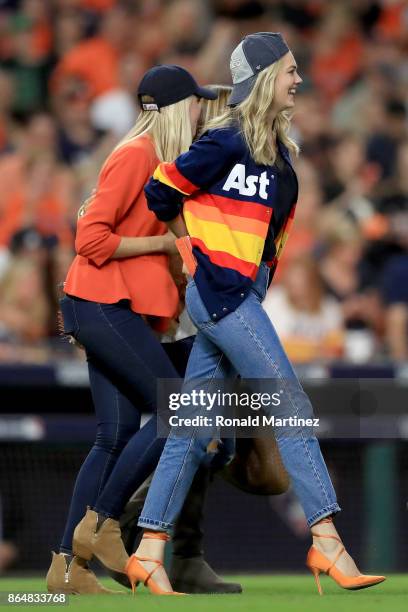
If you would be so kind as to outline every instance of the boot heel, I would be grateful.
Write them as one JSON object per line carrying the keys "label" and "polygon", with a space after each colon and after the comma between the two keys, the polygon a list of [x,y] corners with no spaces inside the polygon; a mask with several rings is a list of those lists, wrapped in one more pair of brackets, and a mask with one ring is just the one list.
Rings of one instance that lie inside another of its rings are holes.
{"label": "boot heel", "polygon": [[319,577],[320,571],[319,569],[314,567],[310,567],[310,569],[314,577],[319,594],[319,595],[323,595],[323,591],[320,583],[320,579]]}
{"label": "boot heel", "polygon": [[123,594],[123,591],[115,591],[107,589],[99,583],[95,575],[89,568],[85,560],[75,556],[71,558],[61,553],[52,552],[52,561],[46,576],[46,587],[49,593],[56,594],[60,593],[73,595],[80,594],[104,594],[108,595]]}

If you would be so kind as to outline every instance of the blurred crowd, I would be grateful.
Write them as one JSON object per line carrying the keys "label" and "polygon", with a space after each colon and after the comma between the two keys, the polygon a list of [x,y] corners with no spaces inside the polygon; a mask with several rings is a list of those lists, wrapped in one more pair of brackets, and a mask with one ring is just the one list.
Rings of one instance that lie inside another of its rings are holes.
{"label": "blurred crowd", "polygon": [[229,56],[244,34],[259,31],[282,31],[294,53],[304,82],[298,93],[292,133],[302,149],[296,164],[300,190],[294,227],[265,306],[294,362],[343,359],[361,363],[379,360],[408,361],[408,2],[403,0],[344,0],[340,2],[307,0],[0,0],[0,361],[45,362],[76,350],[60,340],[57,321],[58,283],[63,281],[72,258],[77,209],[93,190],[101,163],[121,136],[133,125],[138,113],[135,90],[143,72],[156,63],[177,63],[189,69],[200,83],[230,83]]}

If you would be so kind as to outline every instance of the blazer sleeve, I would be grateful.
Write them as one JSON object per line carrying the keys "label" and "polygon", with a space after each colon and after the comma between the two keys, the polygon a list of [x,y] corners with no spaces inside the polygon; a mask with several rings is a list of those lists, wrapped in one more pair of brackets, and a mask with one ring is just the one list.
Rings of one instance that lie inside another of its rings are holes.
{"label": "blazer sleeve", "polygon": [[229,130],[219,129],[208,131],[195,142],[191,146],[187,152],[182,154],[172,163],[160,163],[145,188],[145,192],[148,206],[161,221],[168,221],[176,217],[181,211],[184,198],[191,195],[197,191],[206,189],[222,177],[227,167],[231,166],[231,161],[238,153],[234,144],[234,139],[228,138]]}
{"label": "blazer sleeve", "polygon": [[76,252],[80,255],[87,258],[99,267],[111,258],[118,247],[122,237],[115,233],[115,229],[120,221],[126,214],[142,192],[143,188],[151,173],[152,163],[148,154],[144,154],[140,148],[133,146],[125,146],[114,152],[108,160],[101,172],[95,196],[83,217],[78,220],[75,244]]}

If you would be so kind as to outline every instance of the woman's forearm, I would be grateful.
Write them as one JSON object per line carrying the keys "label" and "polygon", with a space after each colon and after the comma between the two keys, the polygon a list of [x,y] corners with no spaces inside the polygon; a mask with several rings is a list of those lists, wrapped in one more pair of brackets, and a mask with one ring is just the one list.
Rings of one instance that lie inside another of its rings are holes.
{"label": "woman's forearm", "polygon": [[122,237],[118,247],[111,258],[114,259],[118,259],[143,255],[161,252],[168,253],[170,249],[170,245],[171,239],[168,234],[167,235],[140,237]]}
{"label": "woman's forearm", "polygon": [[186,236],[188,233],[184,220],[181,214],[179,214],[179,215],[170,221],[166,222],[168,227],[175,236],[178,237]]}

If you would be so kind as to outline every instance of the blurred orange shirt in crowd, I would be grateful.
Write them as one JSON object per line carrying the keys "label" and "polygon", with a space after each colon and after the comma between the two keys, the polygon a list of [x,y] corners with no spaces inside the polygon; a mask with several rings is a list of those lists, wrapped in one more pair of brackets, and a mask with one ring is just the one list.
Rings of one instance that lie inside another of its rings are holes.
{"label": "blurred orange shirt in crowd", "polygon": [[73,77],[81,78],[89,87],[89,95],[93,97],[100,95],[119,86],[118,72],[119,56],[118,52],[103,37],[94,37],[90,39],[80,43],[72,49],[61,59],[54,72],[51,79],[51,87],[54,91],[58,91],[59,85],[64,78]]}
{"label": "blurred orange shirt in crowd", "polygon": [[[55,235],[61,244],[68,246],[72,245],[73,239],[69,221],[69,215],[72,209],[72,204],[74,196],[74,184],[70,173],[64,170],[53,170],[49,185],[33,200],[32,188],[24,159],[20,154],[11,155],[0,165],[0,181],[2,185],[2,192],[0,198],[0,246],[7,247],[13,235],[24,227],[33,226],[44,236]],[[1,181],[3,177],[8,179]]]}
{"label": "blurred orange shirt in crowd", "polygon": [[[123,237],[139,237],[163,235],[167,232],[167,226],[148,209],[144,192],[145,185],[159,163],[153,144],[149,136],[145,135],[137,138],[113,152],[102,167],[95,195],[83,216],[78,219],[75,247],[78,254],[69,269],[65,284],[64,291],[68,294],[91,301],[105,303],[115,303],[123,299],[129,300],[131,309],[137,313],[167,318],[172,318],[178,314],[179,296],[177,288],[169,270],[168,255],[161,253],[117,259],[111,259]],[[168,323],[164,319],[162,329]]]}
{"label": "blurred orange shirt in crowd", "polygon": [[60,244],[69,246],[73,241],[65,208],[58,193],[51,193],[45,196],[39,201],[37,205],[33,222],[25,223],[25,216],[27,197],[27,193],[21,189],[13,194],[8,201],[4,217],[0,226],[0,246],[6,247],[15,233],[26,226],[34,226],[41,235],[45,236],[56,236]]}
{"label": "blurred orange shirt in crowd", "polygon": [[53,36],[51,27],[49,23],[45,21],[39,23],[34,25],[33,30],[32,36],[33,56],[38,59],[44,59],[50,54],[52,50],[53,40]]}
{"label": "blurred orange shirt in crowd", "polygon": [[406,31],[406,19],[404,19],[404,14],[407,9],[407,2],[403,0],[390,3],[383,3],[380,17],[376,29],[384,38],[395,39],[403,36]]}
{"label": "blurred orange shirt in crowd", "polygon": [[79,4],[81,8],[95,11],[102,12],[106,11],[118,4],[118,0],[79,0]]}
{"label": "blurred orange shirt in crowd", "polygon": [[310,73],[313,81],[329,103],[333,103],[339,96],[350,82],[357,74],[360,67],[363,48],[363,42],[361,38],[358,34],[352,33],[341,41],[338,45],[327,52],[323,54],[316,53],[311,64]]}
{"label": "blurred orange shirt in crowd", "polygon": [[15,189],[18,188],[19,183],[22,179],[24,161],[22,156],[16,152],[11,154],[6,154],[0,158],[0,183],[1,187],[0,194],[0,227],[2,227],[4,220],[4,215],[8,199]]}

